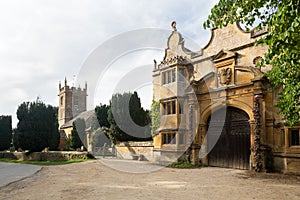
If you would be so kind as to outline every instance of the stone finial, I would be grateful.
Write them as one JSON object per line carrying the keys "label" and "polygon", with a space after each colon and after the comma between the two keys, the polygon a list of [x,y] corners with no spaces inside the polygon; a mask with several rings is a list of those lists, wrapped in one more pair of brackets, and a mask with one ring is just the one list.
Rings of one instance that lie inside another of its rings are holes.
{"label": "stone finial", "polygon": [[61,88],[61,81],[59,81],[59,91]]}
{"label": "stone finial", "polygon": [[67,80],[65,76],[65,86],[67,86]]}
{"label": "stone finial", "polygon": [[173,31],[177,31],[176,25],[176,21],[174,21],[171,23],[171,27],[173,28]]}

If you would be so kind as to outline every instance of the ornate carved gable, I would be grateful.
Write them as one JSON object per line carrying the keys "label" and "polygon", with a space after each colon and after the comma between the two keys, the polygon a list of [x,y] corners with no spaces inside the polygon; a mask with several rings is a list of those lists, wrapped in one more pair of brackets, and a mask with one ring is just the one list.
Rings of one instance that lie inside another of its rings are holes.
{"label": "ornate carved gable", "polygon": [[185,65],[188,63],[187,58],[190,57],[191,51],[189,50],[184,47],[184,40],[180,33],[175,30],[173,30],[172,34],[169,36],[167,44],[168,46],[165,51],[165,54],[163,60],[159,65],[160,68],[167,66],[175,65],[176,64]]}
{"label": "ornate carved gable", "polygon": [[234,24],[229,24],[228,26],[221,28],[212,29],[211,36],[209,43],[204,47],[204,54],[207,55],[214,55],[218,53],[220,49],[233,49],[250,43],[254,41],[251,37],[251,36],[250,32],[247,32],[241,29],[239,25],[236,23],[232,23]]}

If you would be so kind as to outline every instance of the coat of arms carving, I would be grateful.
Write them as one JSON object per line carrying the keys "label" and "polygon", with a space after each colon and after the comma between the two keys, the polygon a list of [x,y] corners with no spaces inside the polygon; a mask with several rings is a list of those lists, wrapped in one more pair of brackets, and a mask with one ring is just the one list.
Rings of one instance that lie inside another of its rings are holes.
{"label": "coat of arms carving", "polygon": [[230,68],[224,68],[220,70],[218,76],[219,74],[219,80],[220,84],[225,85],[226,85],[230,84],[232,76],[232,69]]}

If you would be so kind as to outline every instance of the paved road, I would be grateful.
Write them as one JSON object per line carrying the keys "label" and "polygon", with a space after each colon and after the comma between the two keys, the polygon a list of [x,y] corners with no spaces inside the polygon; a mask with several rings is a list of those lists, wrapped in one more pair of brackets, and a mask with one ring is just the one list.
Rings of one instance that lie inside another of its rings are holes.
{"label": "paved road", "polygon": [[0,187],[4,186],[12,182],[14,182],[30,176],[37,172],[38,171],[42,168],[41,166],[22,164],[10,163],[0,162]]}

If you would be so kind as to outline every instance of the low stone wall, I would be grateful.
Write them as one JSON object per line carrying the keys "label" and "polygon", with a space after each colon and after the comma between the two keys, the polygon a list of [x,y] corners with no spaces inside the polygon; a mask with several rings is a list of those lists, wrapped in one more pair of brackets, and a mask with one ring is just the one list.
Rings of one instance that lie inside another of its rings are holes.
{"label": "low stone wall", "polygon": [[279,153],[275,153],[273,159],[274,159],[273,164],[276,171],[289,174],[295,174],[300,175],[300,155],[298,154],[291,154]]}
{"label": "low stone wall", "polygon": [[33,152],[29,154],[30,153],[22,152],[0,152],[0,158],[17,159],[15,160],[32,161],[57,161],[75,159],[86,159],[87,157],[87,152]]}
{"label": "low stone wall", "polygon": [[123,142],[117,145],[116,144],[117,156],[118,158],[127,159],[139,160],[148,161],[154,161],[153,149],[154,147],[152,141],[148,141],[150,142]]}

